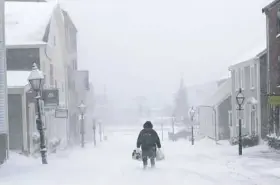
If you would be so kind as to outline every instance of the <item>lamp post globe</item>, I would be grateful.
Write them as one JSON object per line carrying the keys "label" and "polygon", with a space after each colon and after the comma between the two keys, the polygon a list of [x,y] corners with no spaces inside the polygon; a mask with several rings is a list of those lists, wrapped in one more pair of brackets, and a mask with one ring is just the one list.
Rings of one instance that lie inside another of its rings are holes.
{"label": "lamp post globe", "polygon": [[242,105],[244,102],[245,98],[242,92],[241,88],[240,88],[238,93],[236,97],[236,101],[238,105]]}
{"label": "lamp post globe", "polygon": [[36,63],[33,63],[32,70],[28,78],[28,80],[30,84],[32,89],[37,92],[38,90],[39,92],[42,88],[43,83],[44,79],[44,75],[43,75],[42,71],[40,71],[37,67]]}
{"label": "lamp post globe", "polygon": [[195,114],[195,111],[193,107],[192,107],[189,113],[191,118],[193,118]]}
{"label": "lamp post globe", "polygon": [[78,107],[81,114],[84,114],[86,110],[86,106],[83,102],[82,100],[81,103]]}

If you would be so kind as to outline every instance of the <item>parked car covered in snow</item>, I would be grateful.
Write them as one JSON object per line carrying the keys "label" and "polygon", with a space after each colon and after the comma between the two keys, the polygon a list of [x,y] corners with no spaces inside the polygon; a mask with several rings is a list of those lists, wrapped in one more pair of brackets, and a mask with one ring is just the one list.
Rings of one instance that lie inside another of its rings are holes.
{"label": "parked car covered in snow", "polygon": [[178,132],[173,134],[172,132],[168,132],[168,136],[169,140],[177,141],[179,139],[186,139],[191,136],[191,132],[185,129],[179,131]]}

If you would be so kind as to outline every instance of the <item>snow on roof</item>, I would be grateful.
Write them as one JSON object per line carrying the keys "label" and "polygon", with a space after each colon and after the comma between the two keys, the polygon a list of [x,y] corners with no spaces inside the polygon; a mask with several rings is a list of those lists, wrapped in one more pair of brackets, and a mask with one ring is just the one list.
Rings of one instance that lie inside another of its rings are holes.
{"label": "snow on roof", "polygon": [[26,44],[30,42],[42,41],[45,31],[47,25],[51,17],[54,8],[56,4],[55,2],[5,2],[5,24],[6,44],[9,45]]}
{"label": "snow on roof", "polygon": [[218,86],[218,85],[217,81],[211,81],[206,83],[189,86],[187,88],[188,99],[188,103],[191,105],[196,106],[202,103],[207,99],[217,90]]}
{"label": "snow on roof", "polygon": [[211,106],[215,106],[220,104],[223,101],[229,96],[230,96],[231,92],[231,80],[230,78],[226,80],[227,81],[223,83],[210,98],[205,101],[203,105]]}
{"label": "snow on roof", "polygon": [[7,86],[10,87],[23,87],[27,85],[28,85],[28,79],[30,72],[31,71],[7,71]]}
{"label": "snow on roof", "polygon": [[256,57],[256,56],[262,52],[263,52],[266,47],[265,41],[264,43],[261,43],[248,51],[245,52],[239,56],[235,59],[233,61],[231,65],[232,65],[232,66],[242,62],[247,61],[251,59]]}

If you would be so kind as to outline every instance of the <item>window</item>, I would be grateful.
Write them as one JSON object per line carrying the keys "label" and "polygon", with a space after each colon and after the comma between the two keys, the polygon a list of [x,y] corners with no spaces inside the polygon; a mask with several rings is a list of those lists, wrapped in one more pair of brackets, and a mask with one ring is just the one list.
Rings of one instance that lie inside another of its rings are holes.
{"label": "window", "polygon": [[235,87],[237,91],[240,87],[239,86],[239,71],[237,70],[235,70]]}
{"label": "window", "polygon": [[280,9],[278,9],[277,14],[277,34],[279,34],[280,32]]}
{"label": "window", "polygon": [[232,120],[233,122],[232,117],[232,111],[228,111],[228,121],[230,128],[232,125]]}
{"label": "window", "polygon": [[46,78],[48,77],[44,74],[44,78],[43,83],[44,83],[43,87],[46,88],[46,84],[47,80]]}
{"label": "window", "polygon": [[255,73],[255,69],[254,65],[251,65],[250,68],[250,86],[251,88],[255,88],[255,82],[256,78]]}
{"label": "window", "polygon": [[241,68],[240,71],[240,88],[244,89],[245,87],[245,79],[244,72],[244,68]]}
{"label": "window", "polygon": [[251,128],[250,133],[252,134],[256,134],[257,133],[256,126],[257,126],[256,123],[256,109],[255,105],[251,105],[251,110],[250,117],[251,121],[250,125],[251,123]]}
{"label": "window", "polygon": [[50,64],[50,85],[53,86],[54,84],[54,77],[53,64]]}
{"label": "window", "polygon": [[61,84],[62,92],[64,92],[64,83]]}
{"label": "window", "polygon": [[41,66],[40,65],[40,53],[39,48],[19,48],[21,49],[15,48],[11,48],[6,50],[6,56],[7,70],[20,71],[30,71],[32,70],[32,66],[34,62],[36,63],[38,68],[42,70]]}

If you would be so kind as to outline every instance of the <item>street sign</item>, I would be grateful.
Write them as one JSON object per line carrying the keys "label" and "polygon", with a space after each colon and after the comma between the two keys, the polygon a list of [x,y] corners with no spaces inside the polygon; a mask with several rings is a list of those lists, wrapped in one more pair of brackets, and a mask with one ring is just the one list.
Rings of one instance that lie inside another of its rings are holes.
{"label": "street sign", "polygon": [[58,89],[44,89],[42,93],[42,98],[43,96],[44,103],[46,107],[57,107],[59,104],[59,93]]}
{"label": "street sign", "polygon": [[85,115],[79,115],[79,120],[81,120],[85,119]]}
{"label": "street sign", "polygon": [[68,116],[68,109],[62,108],[56,108],[55,111],[55,117],[58,118],[67,118]]}
{"label": "street sign", "polygon": [[274,105],[280,105],[280,96],[276,95],[272,95],[268,97],[268,100],[269,104]]}

